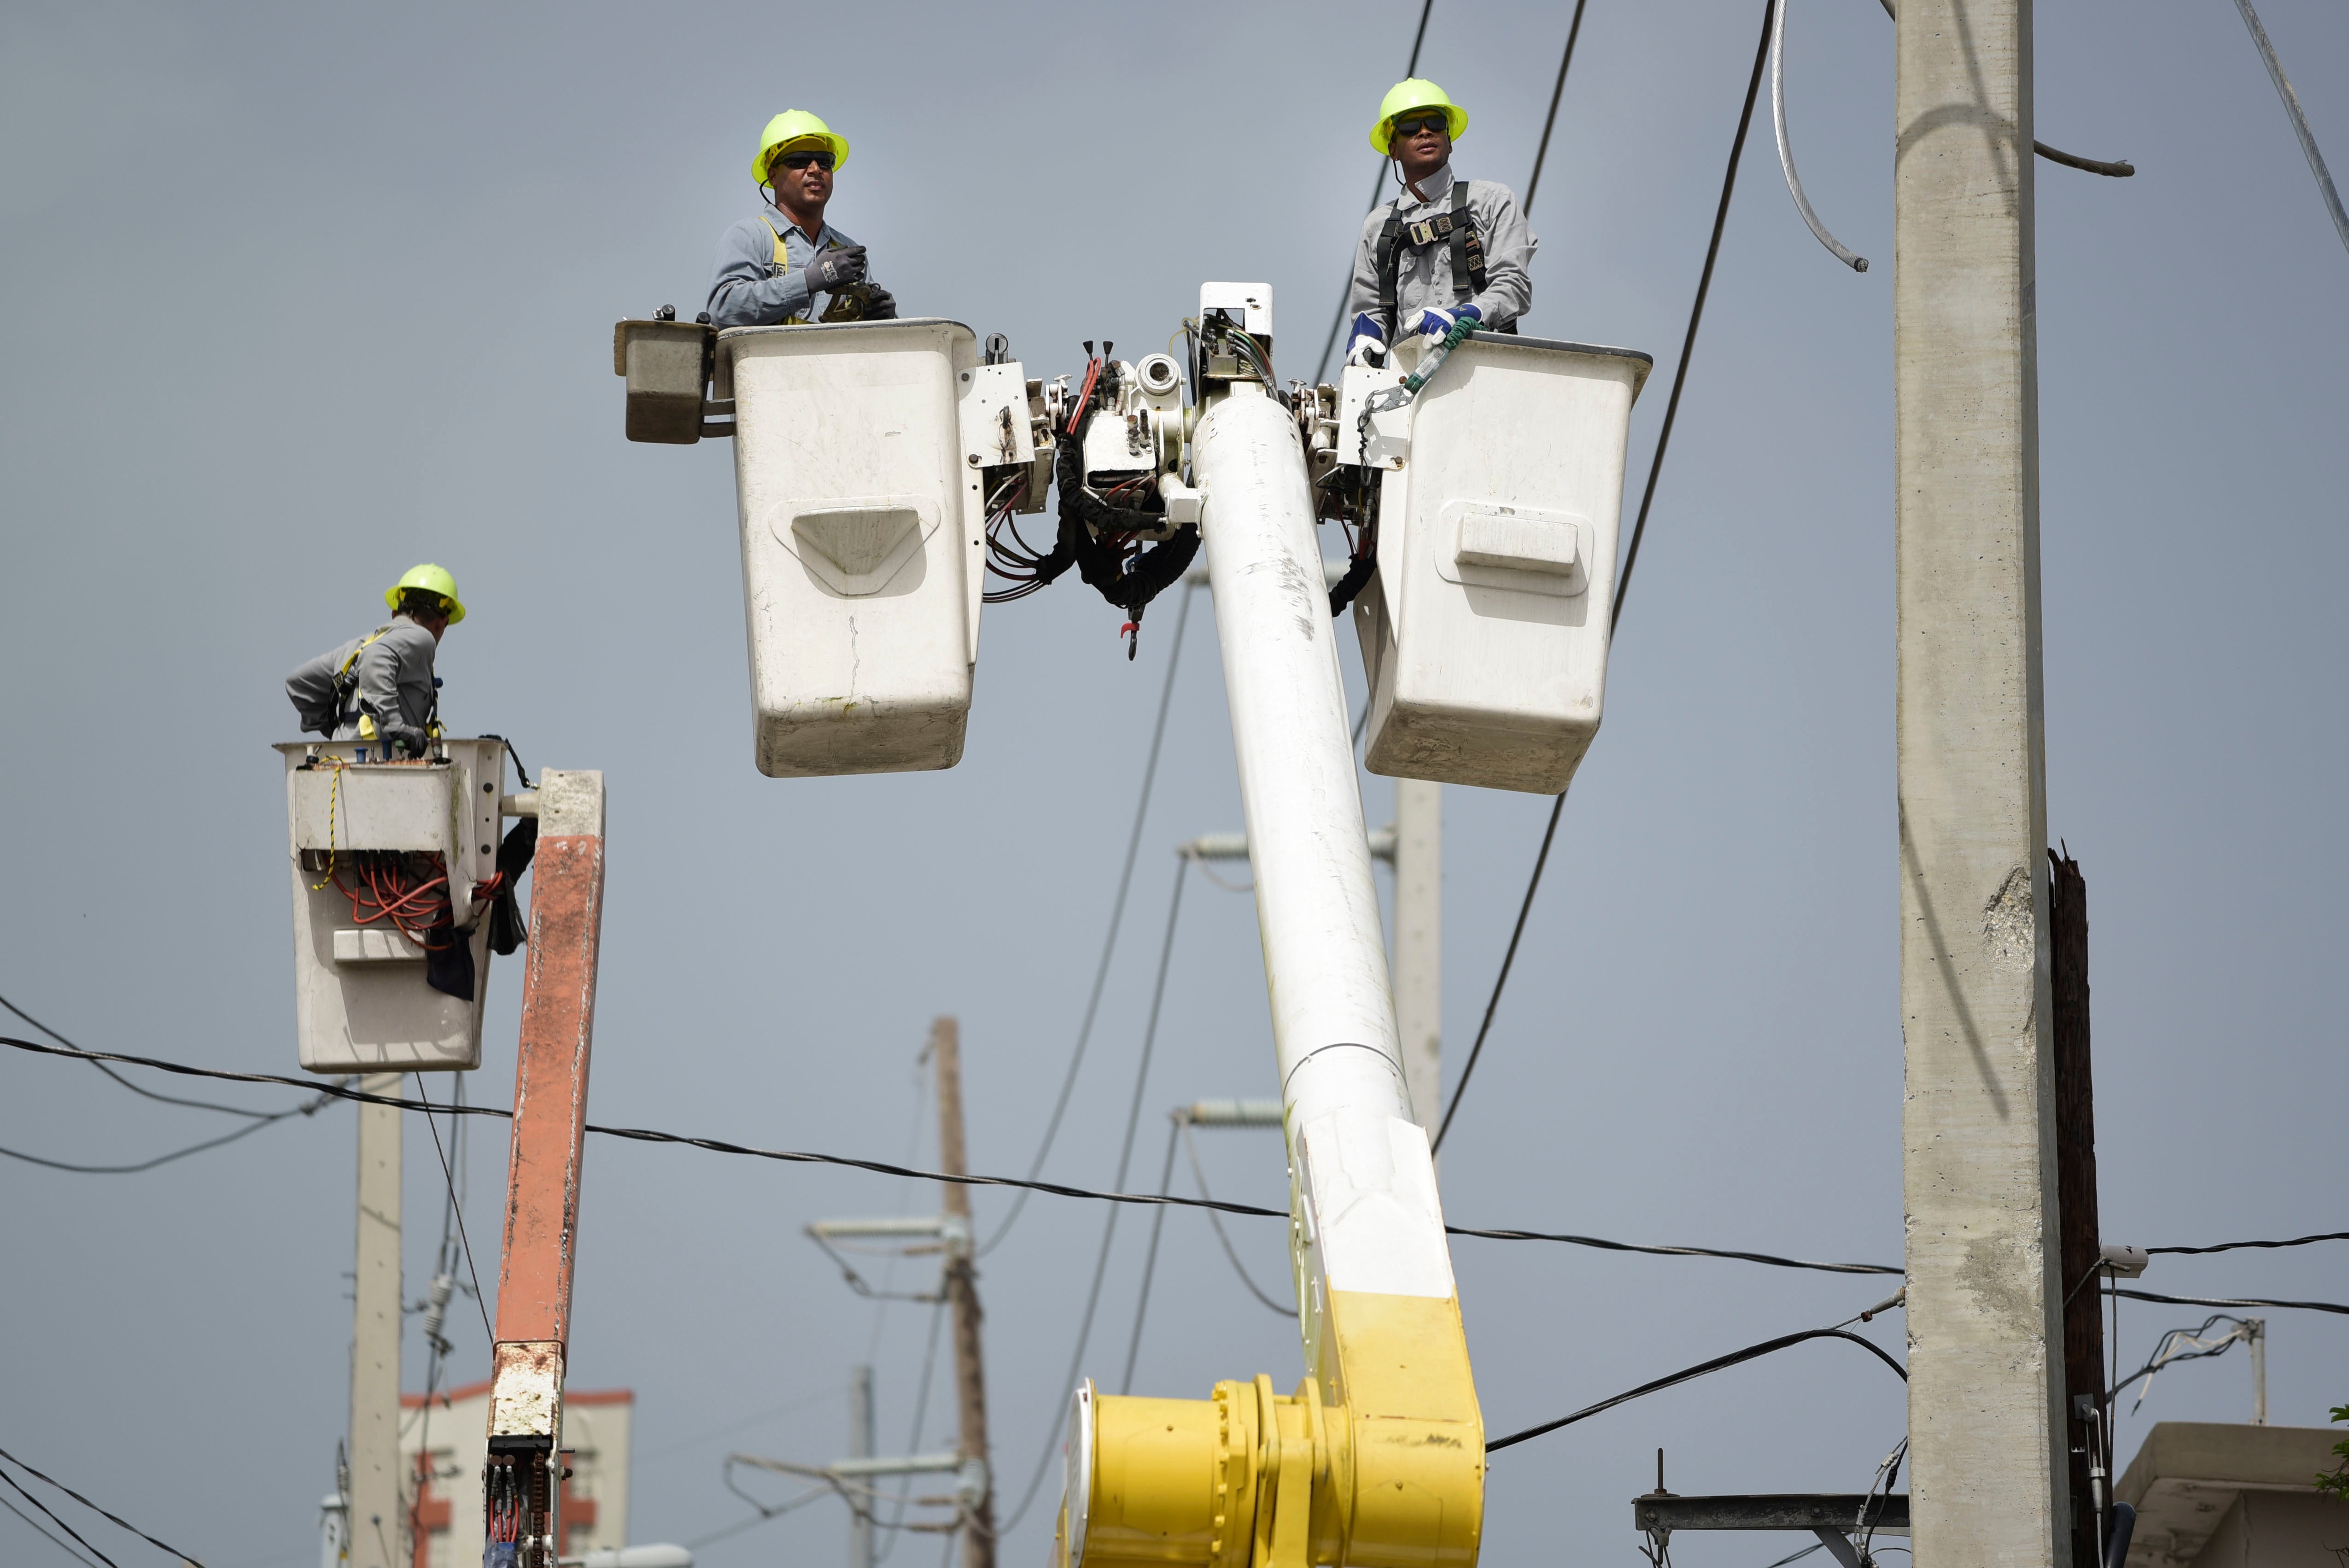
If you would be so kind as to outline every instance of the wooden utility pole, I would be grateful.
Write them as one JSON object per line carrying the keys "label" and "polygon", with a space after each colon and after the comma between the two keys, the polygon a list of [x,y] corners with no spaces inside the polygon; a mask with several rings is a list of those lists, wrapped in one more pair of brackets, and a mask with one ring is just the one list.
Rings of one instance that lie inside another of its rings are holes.
{"label": "wooden utility pole", "polygon": [[[944,1211],[958,1224],[947,1270],[946,1287],[954,1317],[955,1354],[959,1402],[959,1447],[967,1479],[976,1474],[977,1496],[968,1505],[964,1535],[964,1568],[994,1568],[996,1554],[994,1497],[988,1457],[981,1330],[983,1316],[977,1292],[968,1189],[950,1182],[944,1189]],[[939,1168],[950,1175],[968,1174],[968,1162],[958,1054],[958,1025],[952,1016],[940,1016],[934,1023],[930,1045],[936,1063],[940,1127]]]}
{"label": "wooden utility pole", "polygon": [[1897,27],[1894,278],[1899,876],[1905,1077],[1903,1131],[1912,1540],[1915,1568],[2064,1568],[2071,1559],[2054,1089],[2040,587],[2031,0],[1899,0]]}
{"label": "wooden utility pole", "polygon": [[2092,1075],[2087,909],[2085,880],[2077,861],[2051,850],[2049,885],[2057,1183],[2061,1225],[2064,1385],[2069,1442],[2073,1563],[2080,1568],[2102,1562],[2103,1520],[2111,1478],[2109,1417],[2106,1403],[2101,1292],[2091,1287],[2101,1259]]}

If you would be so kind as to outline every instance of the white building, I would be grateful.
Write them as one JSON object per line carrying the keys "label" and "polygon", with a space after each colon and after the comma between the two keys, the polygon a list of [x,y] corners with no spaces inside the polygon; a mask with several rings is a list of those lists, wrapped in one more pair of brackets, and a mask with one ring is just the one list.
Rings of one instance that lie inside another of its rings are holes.
{"label": "white building", "polygon": [[[432,1396],[402,1395],[401,1452],[410,1483],[405,1494],[412,1527],[407,1545],[411,1568],[472,1568],[483,1560],[482,1467],[488,1425],[488,1383],[483,1381]],[[629,1465],[634,1396],[632,1390],[566,1390],[564,1397],[564,1448],[571,1475],[562,1483],[560,1556],[622,1546],[627,1541]]]}

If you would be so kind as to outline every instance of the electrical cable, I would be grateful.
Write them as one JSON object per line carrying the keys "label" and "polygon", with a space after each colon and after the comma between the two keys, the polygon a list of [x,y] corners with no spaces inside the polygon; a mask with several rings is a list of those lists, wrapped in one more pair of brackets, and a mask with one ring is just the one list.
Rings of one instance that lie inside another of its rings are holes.
{"label": "electrical cable", "polygon": [[[1325,378],[1331,354],[1346,319],[1346,307],[1351,299],[1352,275],[1350,266],[1346,286],[1342,293],[1318,364],[1314,379],[1317,385]],[[1417,76],[1417,65],[1432,10],[1433,0],[1423,0],[1422,14],[1419,19],[1405,74],[1406,80]],[[1390,160],[1382,156],[1365,217],[1376,210],[1384,190],[1390,164]]]}
{"label": "electrical cable", "polygon": [[1529,219],[1571,60],[1574,55],[1588,0],[1577,0],[1542,134],[1521,207],[1523,213]]}
{"label": "electrical cable", "polygon": [[[1085,1189],[1060,1183],[970,1173],[952,1174],[864,1158],[812,1151],[772,1149],[652,1129],[586,1124],[585,1132],[638,1142],[688,1147],[710,1152],[784,1162],[830,1165],[925,1182],[978,1187],[1000,1187],[1066,1198],[1128,1205],[1208,1210],[1226,1214],[1289,1220],[1287,1210],[1220,1199]],[[1554,1242],[1614,1251],[1746,1262],[1789,1269],[1857,1274],[1899,1275],[1905,1271],[1893,1265],[1815,1262],[1741,1250],[1623,1242],[1577,1234],[1445,1225],[1447,1234],[1480,1239]],[[311,1089],[315,1085],[283,1075],[201,1068],[160,1059],[114,1053],[94,1053],[0,1035],[0,1045],[38,1054],[72,1059],[101,1059],[194,1077]],[[512,1112],[502,1107],[444,1105],[369,1093],[336,1085],[319,1090],[324,1096],[414,1111],[512,1120]],[[2349,1304],[2247,1298],[2189,1298],[2122,1289],[2116,1294],[2170,1304],[2294,1308],[2349,1314]],[[2257,1247],[2301,1244],[2253,1241],[2193,1249],[2154,1248],[2147,1251],[2216,1251],[2233,1246]],[[2330,1234],[2301,1239],[2306,1241],[2337,1239]]]}
{"label": "electrical cable", "polygon": [[[205,1568],[200,1560],[157,1539],[0,1448],[0,1459],[14,1465],[115,1524],[169,1554],[180,1559],[189,1568]],[[68,1532],[78,1542],[82,1539],[68,1528]],[[92,1547],[92,1552],[108,1561]]]}
{"label": "electrical cable", "polygon": [[[1134,1321],[1126,1362],[1119,1390],[1121,1396],[1130,1394],[1136,1365],[1166,1208],[1161,1207],[1154,1211],[1151,1235],[1136,1300]],[[1178,1130],[1187,1117],[1187,1107],[1178,1107],[1170,1117],[1170,1128],[1158,1190],[1162,1197],[1169,1191]]]}
{"label": "electrical cable", "polygon": [[2283,103],[2338,234],[2344,247],[2349,247],[2349,212],[2344,212],[2343,202],[2275,51],[2250,0],[2236,0],[2237,5],[2256,45],[2273,84]]}
{"label": "electrical cable", "polygon": [[145,1172],[186,1157],[235,1142],[279,1120],[296,1116],[309,1116],[335,1096],[322,1095],[306,1105],[280,1112],[221,1137],[210,1139],[138,1163],[119,1165],[88,1165],[59,1161],[0,1146],[0,1156],[44,1168],[77,1174],[126,1174]]}
{"label": "electrical cable", "polygon": [[2282,1241],[2261,1240],[2226,1242],[2206,1246],[2174,1246],[2145,1249],[2150,1254],[2178,1255],[2210,1254],[2242,1249],[2279,1249],[2294,1248],[2317,1242],[2337,1241],[2349,1241],[2349,1231],[2314,1234]]}
{"label": "electrical cable", "polygon": [[37,1533],[59,1547],[72,1562],[88,1567],[91,1560],[78,1552],[5,1499],[0,1497],[0,1508],[4,1508],[22,1520]]}
{"label": "electrical cable", "polygon": [[[1252,1280],[1221,1222],[1221,1217],[1211,1209],[1207,1213],[1215,1233],[1227,1259],[1243,1284],[1256,1300],[1278,1316],[1295,1317],[1298,1310],[1293,1304],[1286,1305],[1276,1301]],[[1179,1132],[1198,1189],[1203,1197],[1211,1197],[1202,1164],[1198,1156],[1189,1119],[1185,1117],[1179,1121]]]}
{"label": "electrical cable", "polygon": [[[1137,1132],[1175,939],[1180,908],[1189,861],[1186,857],[1178,860],[1164,934],[1113,1186],[1123,1188]],[[1063,1388],[1072,1387],[1082,1363],[1095,1317],[1122,1208],[1112,1205],[1105,1219],[1100,1250],[1068,1373],[1061,1382]],[[1015,1529],[1035,1500],[1059,1445],[1057,1412],[1045,1446],[1018,1508],[995,1529],[999,1538]]]}
{"label": "electrical cable", "polygon": [[[1128,846],[1101,955],[1074,1049],[1040,1146],[1028,1172],[1028,1184],[1034,1184],[1056,1139],[1085,1054],[1101,1002],[1131,885],[1163,745],[1185,632],[1195,594],[1187,587],[1182,597],[1165,677]],[[1028,1193],[1023,1189],[992,1237],[976,1250],[973,1260],[985,1257],[1002,1242],[1023,1211]]]}
{"label": "electrical cable", "polygon": [[1485,1045],[1522,939],[1532,904],[1547,865],[1568,792],[1563,790],[1557,795],[1505,955],[1471,1050],[1431,1145],[1431,1156],[1440,1150]]}
{"label": "electrical cable", "polygon": [[[119,1568],[113,1561],[88,1542],[4,1470],[0,1470],[0,1482],[4,1482],[47,1517],[107,1568]],[[30,1518],[13,1509],[12,1504],[12,1511],[16,1511],[30,1523]]]}
{"label": "electrical cable", "polygon": [[1867,1349],[1906,1381],[1907,1370],[1887,1352],[1869,1340],[1841,1328],[1815,1328],[1775,1338],[1683,1369],[1557,1418],[1485,1443],[1487,1455],[1578,1422],[1635,1399],[1813,1339],[1832,1338],[1847,1341]]}
{"label": "electrical cable", "polygon": [[[2125,161],[2105,161],[2091,160],[2064,151],[2034,140],[2033,150],[2036,155],[2066,166],[2107,177],[2123,178],[2132,177],[2136,171],[2133,165]],[[1893,0],[1878,0],[1888,16],[1897,21],[1898,14]]]}
{"label": "electrical cable", "polygon": [[[146,1088],[121,1075],[101,1063],[92,1062],[98,1071],[135,1094],[164,1103],[196,1108],[206,1109],[263,1120],[274,1119],[274,1114],[240,1107],[166,1096]],[[68,1047],[80,1049],[76,1044],[24,1011],[4,996],[0,996],[0,1008],[16,1016],[42,1033]]]}
{"label": "electrical cable", "polygon": [[2175,1304],[2307,1310],[2349,1315],[2349,1304],[2308,1301],[2249,1298],[2206,1298],[2168,1295],[2131,1289],[2116,1288],[2111,1293],[2114,1296],[2167,1304]]}
{"label": "electrical cable", "polygon": [[[2134,1415],[2150,1390],[2151,1380],[2163,1367],[2178,1363],[2221,1356],[2238,1342],[2248,1344],[2249,1324],[2230,1314],[2214,1314],[2194,1329],[2175,1328],[2163,1333],[2149,1361],[2127,1377],[2116,1380],[2105,1395],[2108,1406],[2116,1402],[2119,1393],[2142,1377],[2147,1381],[2129,1414]],[[2206,1338],[2212,1327],[2222,1322],[2236,1325],[2215,1342]]]}
{"label": "electrical cable", "polygon": [[[1631,538],[1618,580],[1610,609],[1609,635],[1611,643],[1639,555],[1680,406],[1692,353],[1714,273],[1742,158],[1765,67],[1770,58],[1778,0],[1765,0],[1762,28],[1688,325]],[[1455,1112],[1510,972],[1516,947],[1540,881],[1568,794],[1562,790],[1556,799],[1512,938],[1485,1012],[1485,1021],[1430,1149],[1438,1148]]]}
{"label": "electrical cable", "polygon": [[1867,273],[1869,263],[1838,241],[1818,218],[1801,185],[1792,157],[1784,90],[1784,34],[1788,0],[1776,0],[1770,43],[1772,106],[1777,149],[1783,173],[1798,212],[1816,238],[1843,264],[1857,273]]}
{"label": "electrical cable", "polygon": [[[456,1185],[451,1168],[442,1146],[435,1121],[428,1108],[426,1118],[443,1170],[450,1204],[454,1211],[459,1237],[474,1289],[474,1298],[481,1312],[486,1336],[491,1346],[495,1347],[497,1336],[487,1314],[485,1296],[482,1292],[465,1229],[461,1207],[457,1201]],[[419,1096],[428,1107],[431,1105],[424,1091],[422,1076],[418,1073]],[[459,1107],[451,1104],[452,1135]]]}

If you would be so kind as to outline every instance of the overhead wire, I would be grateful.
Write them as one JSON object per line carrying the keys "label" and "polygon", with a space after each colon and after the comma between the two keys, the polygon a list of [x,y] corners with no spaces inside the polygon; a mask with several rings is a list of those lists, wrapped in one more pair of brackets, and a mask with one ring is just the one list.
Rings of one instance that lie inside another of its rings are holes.
{"label": "overhead wire", "polygon": [[[10,1453],[4,1449],[0,1449],[0,1459],[23,1470],[129,1533],[133,1534],[161,1551],[180,1559],[190,1568],[205,1568],[201,1561],[190,1553],[182,1552],[159,1540],[73,1490]],[[105,1561],[103,1553],[98,1552],[96,1548],[90,1547],[91,1552]],[[68,1528],[68,1532],[78,1542],[82,1538]],[[49,1512],[44,1507],[42,1512]]]}
{"label": "overhead wire", "polygon": [[1784,88],[1784,35],[1788,0],[1775,0],[1770,47],[1771,95],[1777,151],[1785,182],[1801,217],[1819,243],[1845,265],[1858,273],[1868,272],[1869,263],[1838,241],[1817,216],[1802,186],[1792,156]]}
{"label": "overhead wire", "polygon": [[88,1568],[92,1561],[57,1537],[4,1498],[0,1498],[0,1508],[5,1508],[24,1521],[37,1533],[56,1545],[73,1562]]}
{"label": "overhead wire", "polygon": [[[1340,296],[1338,307],[1319,360],[1314,379],[1317,384],[1325,378],[1330,358],[1346,318],[1346,306],[1351,301],[1352,272],[1350,264],[1346,286]],[[1405,74],[1406,79],[1416,77],[1419,59],[1432,10],[1433,0],[1423,0],[1422,13],[1417,25]],[[1390,160],[1382,154],[1365,217],[1375,211],[1383,193],[1390,167]]]}
{"label": "overhead wire", "polygon": [[[1278,1315],[1293,1318],[1298,1311],[1294,1304],[1284,1304],[1275,1300],[1253,1281],[1221,1222],[1221,1216],[1210,1209],[1207,1212],[1211,1226],[1232,1268],[1250,1294],[1260,1303]],[[1181,1137],[1197,1186],[1202,1196],[1211,1197],[1203,1166],[1198,1155],[1189,1118],[1184,1117],[1179,1124]]]}
{"label": "overhead wire", "polygon": [[[1695,296],[1630,541],[1618,579],[1610,607],[1609,639],[1614,636],[1640,552],[1681,403],[1695,343],[1713,281],[1739,170],[1764,73],[1769,59],[1778,0],[1765,0],[1762,28],[1729,158]],[[1537,892],[1568,792],[1561,791],[1554,801],[1533,875],[1521,905],[1507,956],[1497,977],[1486,1008],[1487,1029],[1506,983],[1517,943]],[[1486,1031],[1483,1029],[1431,1147],[1436,1147],[1457,1110],[1468,1071],[1472,1069]]]}
{"label": "overhead wire", "polygon": [[[1226,1214],[1288,1220],[1288,1210],[1216,1199],[1093,1189],[1061,1183],[972,1173],[949,1173],[819,1151],[772,1149],[654,1129],[585,1124],[585,1132],[636,1142],[688,1147],[709,1152],[783,1162],[829,1165],[918,1181],[976,1187],[999,1187],[1113,1204],[1209,1210]],[[1742,1261],[1796,1270],[1861,1274],[1899,1275],[1904,1272],[1895,1265],[1816,1262],[1740,1250],[1623,1242],[1576,1234],[1509,1228],[1480,1228],[1446,1224],[1447,1234],[1501,1241],[1543,1241],[1640,1254]],[[314,1085],[283,1075],[202,1068],[161,1059],[115,1053],[92,1053],[0,1035],[0,1045],[38,1054],[72,1059],[92,1057],[197,1077],[310,1089]],[[336,1085],[320,1091],[332,1097],[415,1111],[512,1120],[512,1111],[502,1107],[434,1104]],[[2123,1289],[2116,1294],[2174,1304],[2296,1308],[2349,1314],[2349,1304],[2247,1298],[2189,1298]],[[2328,1233],[2302,1240],[2313,1241],[2349,1238]],[[2251,1242],[2248,1246],[2288,1244]]]}
{"label": "overhead wire", "polygon": [[[0,1469],[0,1482],[4,1482],[11,1489],[55,1523],[92,1556],[108,1568],[119,1568],[113,1561],[89,1542],[26,1490],[4,1469]],[[29,1517],[25,1515],[11,1505],[11,1511],[16,1512],[29,1524],[33,1523]],[[47,1536],[47,1530],[40,1532]],[[35,1528],[39,1531],[39,1526],[36,1523]]]}
{"label": "overhead wire", "polygon": [[[444,1174],[450,1210],[454,1217],[465,1262],[473,1284],[473,1295],[481,1313],[486,1337],[492,1347],[498,1339],[486,1311],[486,1299],[482,1291],[465,1228],[461,1204],[459,1200],[455,1179],[434,1118],[428,1108],[425,1117]],[[429,1107],[432,1105],[424,1090],[422,1075],[418,1073],[419,1098]],[[453,1137],[458,1119],[458,1105],[450,1106]]]}
{"label": "overhead wire", "polygon": [[2236,5],[2252,37],[2273,84],[2286,109],[2333,224],[2344,247],[2349,247],[2349,217],[2294,92],[2251,0],[2236,0]]}
{"label": "overhead wire", "polygon": [[[1168,913],[1113,1185],[1123,1189],[1138,1129],[1175,939],[1189,857],[1179,857]],[[1100,1248],[1067,1374],[1061,1383],[1062,1388],[1071,1387],[1081,1366],[1095,1318],[1122,1207],[1112,1205],[1105,1218]],[[1035,1501],[1058,1446],[1057,1425],[1048,1429],[1048,1438],[1019,1505],[996,1529],[999,1537],[1014,1529]]]}
{"label": "overhead wire", "polygon": [[[1094,1027],[1130,889],[1162,750],[1185,632],[1194,596],[1187,587],[1182,597],[1133,826],[1097,967],[1074,1047],[1036,1155],[1029,1169],[1028,1185],[1034,1184],[1049,1155],[1065,1115]],[[984,1258],[1001,1243],[1020,1217],[1028,1194],[1022,1190],[993,1236],[977,1249],[973,1258]]]}
{"label": "overhead wire", "polygon": [[2312,1234],[2287,1240],[2258,1240],[2225,1242],[2204,1246],[2172,1246],[2144,1249],[2149,1254],[2170,1255],[2211,1254],[2243,1249],[2289,1249],[2323,1241],[2349,1241],[2349,1231]]}
{"label": "overhead wire", "polygon": [[[101,1062],[92,1062],[92,1065],[103,1075],[137,1095],[163,1103],[210,1110],[266,1121],[283,1113],[266,1113],[247,1108],[164,1095],[147,1088],[123,1076]],[[67,1046],[80,1049],[75,1043],[31,1015],[4,996],[0,996],[0,1007],[22,1020],[40,1033]]]}
{"label": "overhead wire", "polygon": [[1868,1350],[1906,1381],[1909,1374],[1899,1362],[1873,1342],[1841,1327],[1811,1329],[1774,1338],[1675,1372],[1561,1417],[1486,1442],[1485,1449],[1488,1455],[1576,1423],[1638,1398],[1812,1340],[1830,1338],[1848,1341]]}
{"label": "overhead wire", "polygon": [[[1122,1397],[1131,1392],[1152,1286],[1166,1208],[1160,1207],[1154,1210],[1151,1234],[1136,1298],[1134,1321],[1119,1391]],[[1162,1197],[1169,1191],[1178,1132],[1187,1115],[1187,1107],[1179,1107],[1171,1115],[1168,1139],[1157,1191]]]}
{"label": "overhead wire", "polygon": [[1570,65],[1575,53],[1588,0],[1577,0],[1532,171],[1521,206],[1522,213],[1529,218]]}

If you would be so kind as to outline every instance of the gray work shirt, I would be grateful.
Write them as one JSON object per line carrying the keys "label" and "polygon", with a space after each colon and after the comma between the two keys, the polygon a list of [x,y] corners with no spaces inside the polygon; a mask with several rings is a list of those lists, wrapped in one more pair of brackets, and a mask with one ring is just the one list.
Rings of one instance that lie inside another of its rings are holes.
{"label": "gray work shirt", "polygon": [[[360,715],[370,717],[378,738],[407,742],[410,751],[419,755],[437,705],[433,670],[438,645],[430,631],[402,613],[379,628],[372,642],[353,639],[296,668],[286,682],[287,694],[301,716],[303,730],[339,741],[358,738]],[[338,713],[335,707],[336,679],[356,649],[358,653],[353,670],[357,684],[353,699]]]}
{"label": "gray work shirt", "polygon": [[[1530,307],[1529,269],[1537,244],[1510,190],[1496,182],[1466,181],[1467,206],[1484,246],[1487,286],[1471,298],[1487,327],[1497,328],[1513,323]],[[1386,325],[1391,343],[1424,307],[1451,308],[1455,303],[1450,240],[1441,239],[1415,249],[1405,236],[1400,239],[1396,291],[1398,319]],[[1399,213],[1392,202],[1375,207],[1363,224],[1354,265],[1347,314],[1380,314],[1377,242],[1389,218]],[[1448,162],[1418,182],[1428,200],[1416,201],[1406,187],[1398,194],[1400,218],[1408,224],[1450,212],[1454,177]]]}
{"label": "gray work shirt", "polygon": [[[763,211],[731,226],[721,240],[715,274],[706,307],[713,324],[719,328],[813,321],[819,315],[805,280],[805,269],[819,251],[854,245],[855,242],[827,223],[812,244],[803,231],[775,212]],[[777,233],[782,234],[786,251],[786,265],[776,265],[774,248]]]}

